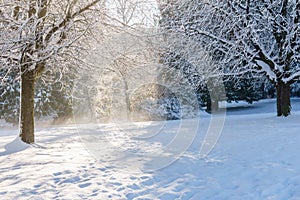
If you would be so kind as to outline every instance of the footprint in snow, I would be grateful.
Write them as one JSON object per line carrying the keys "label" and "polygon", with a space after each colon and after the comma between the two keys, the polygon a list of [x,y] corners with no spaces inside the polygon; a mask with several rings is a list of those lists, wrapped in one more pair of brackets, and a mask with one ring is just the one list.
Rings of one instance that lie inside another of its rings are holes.
{"label": "footprint in snow", "polygon": [[92,184],[90,183],[86,183],[82,184],[79,184],[80,189],[81,188],[85,188],[90,186]]}

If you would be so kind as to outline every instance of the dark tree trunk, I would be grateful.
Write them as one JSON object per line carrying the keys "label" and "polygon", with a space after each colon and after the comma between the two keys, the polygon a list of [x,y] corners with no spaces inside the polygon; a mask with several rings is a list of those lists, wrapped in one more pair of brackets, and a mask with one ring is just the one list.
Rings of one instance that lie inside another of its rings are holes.
{"label": "dark tree trunk", "polygon": [[208,99],[207,104],[206,112],[211,113],[213,113],[219,111],[218,100]]}
{"label": "dark tree trunk", "polygon": [[219,110],[218,101],[219,100],[212,100],[211,105],[211,112],[217,112]]}
{"label": "dark tree trunk", "polygon": [[34,71],[27,71],[26,69],[22,69],[21,72],[21,83],[20,110],[20,136],[22,140],[23,141],[27,143],[33,143],[34,141],[34,105],[35,75]]}
{"label": "dark tree trunk", "polygon": [[209,92],[209,97],[207,101],[207,112],[212,113],[219,111],[219,107],[218,103],[220,99],[221,95],[220,90],[219,91],[220,85],[218,84],[218,80],[216,80],[213,78],[209,78],[207,82],[207,84]]}
{"label": "dark tree trunk", "polygon": [[276,86],[277,104],[277,116],[286,116],[290,115],[291,109],[290,92],[290,84],[285,83],[281,82],[278,82]]}
{"label": "dark tree trunk", "polygon": [[277,112],[277,116],[282,116],[282,112],[281,99],[282,92],[281,88],[282,89],[280,84],[278,83],[277,82],[276,89],[276,96]]}

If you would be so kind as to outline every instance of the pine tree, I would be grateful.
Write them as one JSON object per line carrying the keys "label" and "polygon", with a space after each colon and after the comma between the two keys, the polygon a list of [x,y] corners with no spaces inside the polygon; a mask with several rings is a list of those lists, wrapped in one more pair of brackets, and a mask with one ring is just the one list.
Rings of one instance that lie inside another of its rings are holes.
{"label": "pine tree", "polygon": [[[65,120],[71,117],[72,111],[72,98],[71,93],[73,89],[73,85],[74,73],[64,74],[63,78],[64,79],[60,80],[56,77],[61,73],[54,73],[50,70],[47,74],[47,79],[39,79],[36,84],[34,101],[35,117],[36,119],[40,119],[44,117],[49,117],[57,121],[64,118]],[[0,97],[1,113],[0,118],[4,119],[8,122],[17,125],[19,121],[20,89],[20,84],[17,73],[9,73],[5,70],[0,70],[0,76],[2,80],[2,84],[0,86]],[[50,79],[48,78],[53,77]]]}

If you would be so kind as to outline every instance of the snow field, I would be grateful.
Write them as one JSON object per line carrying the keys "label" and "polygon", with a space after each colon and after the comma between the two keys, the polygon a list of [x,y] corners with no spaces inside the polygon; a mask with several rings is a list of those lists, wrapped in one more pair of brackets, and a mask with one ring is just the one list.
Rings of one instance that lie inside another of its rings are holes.
{"label": "snow field", "polygon": [[[210,200],[221,199],[296,200],[300,199],[300,160],[299,156],[300,148],[299,120],[300,112],[296,110],[289,118],[277,118],[274,113],[267,112],[262,114],[230,114],[230,108],[221,136],[213,151],[204,159],[199,159],[199,152],[210,118],[206,115],[200,117],[200,128],[198,133],[187,150],[176,160],[167,166],[154,171],[147,171],[147,164],[151,164],[149,152],[155,155],[160,152],[159,149],[167,143],[178,128],[180,121],[174,121],[166,122],[163,130],[149,140],[143,140],[139,144],[133,136],[148,134],[150,129],[155,129],[158,123],[141,123],[139,128],[131,128],[123,138],[114,138],[118,132],[112,124],[102,124],[97,126],[99,131],[97,134],[103,134],[110,137],[98,137],[94,144],[102,144],[99,148],[103,154],[98,154],[84,141],[85,137],[79,133],[77,127],[72,126],[43,128],[37,130],[37,145],[24,145],[19,140],[15,140],[18,131],[11,128],[0,128],[1,143],[0,148],[0,197],[5,200],[14,199],[125,199],[145,200],[156,199],[171,200],[175,199]],[[126,151],[137,156],[133,157],[127,156]],[[129,126],[123,127],[129,130]],[[114,144],[107,147],[106,144]],[[262,106],[258,102],[257,106]]]}

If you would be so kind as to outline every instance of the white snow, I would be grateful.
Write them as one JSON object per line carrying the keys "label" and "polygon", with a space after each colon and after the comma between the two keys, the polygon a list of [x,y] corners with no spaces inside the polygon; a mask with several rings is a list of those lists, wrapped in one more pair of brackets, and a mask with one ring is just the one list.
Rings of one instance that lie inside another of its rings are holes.
{"label": "white snow", "polygon": [[4,119],[0,119],[0,128],[7,127],[11,127],[12,125],[13,124],[7,123]]}
{"label": "white snow", "polygon": [[[131,124],[120,124],[80,125],[76,126],[52,127],[37,129],[36,134],[37,144],[31,145],[24,144],[17,138],[18,130],[1,127],[0,132],[0,199],[4,200],[17,199],[114,199],[118,200],[133,199],[139,200],[152,199],[171,200],[175,199],[210,200],[221,199],[266,200],[300,200],[300,123],[300,99],[293,99],[293,114],[289,117],[276,117],[274,100],[258,102],[252,105],[240,104],[230,104],[221,136],[215,147],[207,157],[201,159],[199,155],[200,148],[211,118],[207,115],[200,115],[198,131],[195,127],[199,119],[177,121],[135,123]],[[173,162],[168,162],[155,170],[148,170],[152,164],[159,166],[160,162],[165,162],[167,157]],[[184,150],[177,159],[179,152],[171,149],[177,145],[179,149]],[[197,130],[195,137],[188,137],[192,133]],[[155,159],[158,154],[162,160]],[[192,139],[191,144],[185,141]],[[187,148],[180,147],[188,144]],[[187,134],[186,138],[181,133]]]}

